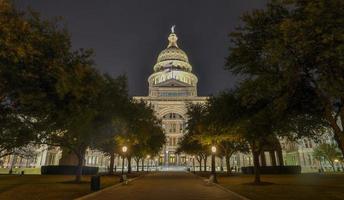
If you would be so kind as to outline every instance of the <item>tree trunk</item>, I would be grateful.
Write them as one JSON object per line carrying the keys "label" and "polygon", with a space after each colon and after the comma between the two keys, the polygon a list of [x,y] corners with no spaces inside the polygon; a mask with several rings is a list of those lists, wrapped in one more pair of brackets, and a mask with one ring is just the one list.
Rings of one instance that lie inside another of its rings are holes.
{"label": "tree trunk", "polygon": [[82,175],[82,171],[84,160],[84,153],[80,154],[77,155],[78,159],[78,163],[76,173],[75,181],[76,183],[80,183],[81,181]]}
{"label": "tree trunk", "polygon": [[198,160],[197,158],[199,165],[199,171],[202,171],[202,157],[200,155]]}
{"label": "tree trunk", "polygon": [[136,163],[136,171],[139,172],[139,163],[140,159],[135,159]]}
{"label": "tree trunk", "polygon": [[227,174],[231,174],[230,158],[230,157],[231,156],[227,155],[225,157],[226,166],[227,170]]}
{"label": "tree trunk", "polygon": [[204,159],[204,170],[206,173],[207,169],[207,156],[205,156]]}
{"label": "tree trunk", "polygon": [[114,162],[115,156],[113,152],[110,154],[110,161],[109,172],[107,173],[111,174],[114,174],[113,167],[114,169]]}
{"label": "tree trunk", "polygon": [[325,109],[324,114],[326,119],[329,123],[333,130],[334,134],[334,138],[336,141],[340,150],[341,150],[343,156],[344,154],[344,132],[343,128],[344,124],[344,119],[340,116],[344,116],[343,111],[344,113],[344,109],[340,110],[339,116],[341,124],[342,127],[339,126],[339,124],[337,124],[337,118],[333,116],[333,107],[330,98],[328,98],[324,95],[323,95],[321,90],[317,89],[316,91],[324,103],[325,107]]}
{"label": "tree trunk", "polygon": [[261,166],[266,166],[266,160],[265,153],[263,150],[260,154],[261,162]]}
{"label": "tree trunk", "polygon": [[252,150],[253,157],[254,163],[254,169],[255,177],[254,182],[255,184],[259,184],[261,183],[260,174],[260,168],[259,157],[260,153],[256,151]]}
{"label": "tree trunk", "polygon": [[132,172],[131,167],[131,156],[129,156],[127,157],[128,163],[128,169],[127,173],[130,174]]}
{"label": "tree trunk", "polygon": [[215,175],[216,171],[215,160],[215,154],[212,154],[211,157],[211,174]]}
{"label": "tree trunk", "polygon": [[333,162],[329,160],[329,162],[333,170],[333,172],[337,171],[335,170],[335,166]]}
{"label": "tree trunk", "polygon": [[284,163],[282,149],[280,145],[279,146],[277,150],[277,152],[278,162],[279,166],[284,166]]}
{"label": "tree trunk", "polygon": [[142,162],[141,160],[142,163],[141,170],[143,173],[144,169],[144,158],[142,158]]}
{"label": "tree trunk", "polygon": [[221,161],[220,166],[220,170],[222,173],[224,169],[223,168],[223,156],[220,157]]}
{"label": "tree trunk", "polygon": [[337,126],[335,128],[331,125],[334,132],[334,138],[337,143],[340,150],[341,150],[343,157],[344,155],[344,131],[341,131],[337,124],[333,126]]}

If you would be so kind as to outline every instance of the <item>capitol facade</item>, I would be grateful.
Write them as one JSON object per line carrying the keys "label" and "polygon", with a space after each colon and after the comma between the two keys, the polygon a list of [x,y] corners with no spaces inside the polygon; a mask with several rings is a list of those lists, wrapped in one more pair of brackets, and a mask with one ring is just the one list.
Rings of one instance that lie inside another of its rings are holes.
{"label": "capitol facade", "polygon": [[163,129],[167,139],[166,143],[158,158],[159,165],[186,165],[188,159],[186,155],[176,153],[178,142],[185,133],[186,123],[187,118],[186,113],[188,104],[201,104],[206,103],[208,97],[201,97],[197,95],[197,87],[198,79],[192,72],[192,66],[189,61],[187,54],[178,46],[178,39],[173,27],[170,34],[168,37],[168,44],[166,49],[162,50],[157,59],[156,63],[153,67],[153,73],[149,76],[148,81],[149,87],[148,96],[138,96],[132,97],[138,101],[143,101],[153,108],[157,117],[161,120]]}

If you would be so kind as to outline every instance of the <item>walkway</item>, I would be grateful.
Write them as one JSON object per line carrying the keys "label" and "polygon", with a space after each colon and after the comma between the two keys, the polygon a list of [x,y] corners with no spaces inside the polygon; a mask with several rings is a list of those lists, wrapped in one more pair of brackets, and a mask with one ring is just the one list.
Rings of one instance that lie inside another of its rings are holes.
{"label": "walkway", "polygon": [[126,185],[110,188],[82,199],[103,200],[237,200],[242,199],[229,192],[214,185],[208,185],[200,178],[192,174],[185,172],[158,172],[138,179]]}

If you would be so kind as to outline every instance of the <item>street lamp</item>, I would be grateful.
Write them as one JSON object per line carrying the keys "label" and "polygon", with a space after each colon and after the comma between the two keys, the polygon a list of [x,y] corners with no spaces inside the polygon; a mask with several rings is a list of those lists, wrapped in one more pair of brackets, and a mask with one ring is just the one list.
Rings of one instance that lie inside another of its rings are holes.
{"label": "street lamp", "polygon": [[334,159],[335,167],[337,167],[338,172],[339,171],[338,164],[336,164],[340,162],[339,161],[338,159]]}
{"label": "street lamp", "polygon": [[212,153],[215,154],[217,150],[215,146],[212,146],[211,149]]}
{"label": "street lamp", "polygon": [[123,146],[122,149],[123,154],[122,159],[122,176],[124,173],[124,165],[125,153],[127,152],[128,148],[125,146]]}
{"label": "street lamp", "polygon": [[217,183],[216,173],[215,168],[215,155],[217,150],[216,146],[212,146],[211,149],[212,154],[211,159],[211,173],[213,177],[213,182],[216,183]]}

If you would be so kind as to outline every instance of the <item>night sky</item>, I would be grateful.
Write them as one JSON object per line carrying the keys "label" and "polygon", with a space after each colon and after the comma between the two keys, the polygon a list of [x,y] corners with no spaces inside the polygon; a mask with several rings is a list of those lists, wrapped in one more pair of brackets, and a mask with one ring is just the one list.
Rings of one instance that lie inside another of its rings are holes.
{"label": "night sky", "polygon": [[133,0],[15,0],[17,7],[22,9],[28,6],[41,13],[43,17],[48,18],[59,16],[63,17],[71,34],[74,48],[94,48],[96,66],[100,71],[109,73],[113,76],[124,74],[128,75],[130,95],[147,95],[148,91],[147,77],[153,72],[153,67],[160,51],[167,47],[167,38],[170,32],[171,25],[175,24],[179,47],[186,52],[193,67],[193,71],[199,78],[198,90],[200,95],[216,94],[219,90],[234,87],[236,80],[229,72],[223,70],[225,58],[228,54],[229,41],[228,33],[234,30],[240,23],[240,17],[243,13],[257,8],[261,8],[266,4],[266,0]]}

